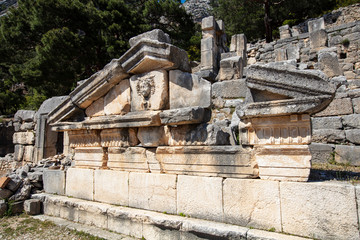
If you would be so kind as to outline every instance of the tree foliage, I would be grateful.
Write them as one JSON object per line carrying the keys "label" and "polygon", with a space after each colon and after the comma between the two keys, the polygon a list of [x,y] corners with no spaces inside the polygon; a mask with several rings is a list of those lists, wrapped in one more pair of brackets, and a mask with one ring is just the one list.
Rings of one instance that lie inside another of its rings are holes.
{"label": "tree foliage", "polygon": [[148,1],[122,0],[20,0],[17,8],[10,9],[8,16],[0,18],[0,114],[7,114],[12,113],[18,108],[37,108],[42,100],[49,97],[68,94],[76,85],[77,81],[85,79],[100,69],[113,58],[118,58],[129,48],[128,40],[132,37],[150,29],[159,28],[166,32],[175,39],[181,39],[176,44],[186,48],[191,37],[194,33],[194,25],[184,9],[180,8],[180,2],[176,0],[152,0]]}

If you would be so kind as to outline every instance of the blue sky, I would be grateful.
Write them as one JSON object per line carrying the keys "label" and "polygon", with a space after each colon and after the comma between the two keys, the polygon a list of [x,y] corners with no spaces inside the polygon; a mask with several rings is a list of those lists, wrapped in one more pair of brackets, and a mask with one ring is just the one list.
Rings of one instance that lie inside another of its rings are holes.
{"label": "blue sky", "polygon": [[186,2],[184,1],[186,0],[181,0],[182,3]]}

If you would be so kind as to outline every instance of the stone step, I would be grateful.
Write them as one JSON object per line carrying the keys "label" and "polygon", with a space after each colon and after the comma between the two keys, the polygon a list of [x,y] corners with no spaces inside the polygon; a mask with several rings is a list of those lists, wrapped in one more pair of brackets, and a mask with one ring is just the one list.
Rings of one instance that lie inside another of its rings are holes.
{"label": "stone step", "polygon": [[[73,227],[83,224],[105,229],[136,238],[155,239],[235,239],[294,240],[307,239],[304,238],[267,231],[248,228],[234,225],[211,221],[196,219],[186,216],[169,215],[169,214],[131,208],[89,201],[63,196],[53,195],[44,193],[32,195],[32,198],[41,199],[44,204],[44,215],[38,218],[45,218],[48,216],[56,217],[51,219],[55,219],[63,225]],[[69,223],[63,220],[58,220],[59,218],[74,221]]]}

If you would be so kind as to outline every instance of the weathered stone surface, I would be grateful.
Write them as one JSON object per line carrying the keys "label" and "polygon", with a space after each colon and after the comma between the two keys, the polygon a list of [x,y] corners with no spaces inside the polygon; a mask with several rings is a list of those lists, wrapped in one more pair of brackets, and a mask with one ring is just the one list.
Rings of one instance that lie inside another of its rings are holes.
{"label": "weathered stone surface", "polygon": [[314,116],[318,117],[319,116],[330,116],[343,115],[352,114],[353,112],[351,100],[350,98],[343,98],[341,99],[333,99],[329,106],[327,107],[323,110],[315,114]]}
{"label": "weathered stone surface", "polygon": [[308,22],[308,28],[310,33],[316,31],[323,29],[325,29],[325,25],[324,18],[319,18]]}
{"label": "weathered stone surface", "polygon": [[360,146],[352,146],[340,145],[336,145],[335,150],[335,161],[341,163],[348,164],[354,166],[360,166],[360,160],[359,156],[360,152]]}
{"label": "weathered stone surface", "polygon": [[280,49],[275,49],[274,54],[275,52],[275,61],[278,62],[287,60],[286,49],[278,48]]}
{"label": "weathered stone surface", "polygon": [[319,67],[319,69],[323,71],[329,78],[336,76],[343,75],[343,73],[342,69],[341,69],[338,61],[337,54],[333,52],[321,52],[318,57]]}
{"label": "weathered stone surface", "polygon": [[230,223],[242,226],[265,229],[275,228],[277,231],[281,231],[280,193],[279,190],[279,182],[273,181],[250,180],[230,179],[226,179],[223,184],[224,212],[224,221]]}
{"label": "weathered stone surface", "polygon": [[140,75],[131,76],[130,80],[131,94],[131,111],[154,110],[160,110],[166,108],[168,104],[168,74],[166,70],[162,70],[145,73]]}
{"label": "weathered stone surface", "polygon": [[104,111],[105,115],[122,115],[128,113],[130,110],[130,85],[129,80],[125,79],[127,80],[122,80],[120,83],[115,86],[105,95],[104,100]]}
{"label": "weathered stone surface", "polygon": [[16,192],[20,186],[22,182],[22,180],[20,179],[21,178],[15,175],[17,177],[13,177],[8,183],[6,187],[8,189],[12,191],[12,192]]}
{"label": "weathered stone surface", "polygon": [[354,186],[348,184],[334,183],[290,183],[280,182],[280,188],[281,206],[283,231],[287,233],[321,239],[359,239],[357,219],[357,213],[355,200],[355,193]]}
{"label": "weathered stone surface", "polygon": [[158,29],[154,29],[154,30],[149,31],[136,36],[131,38],[129,41],[130,47],[132,47],[138,43],[139,42],[145,39],[155,40],[160,42],[169,43],[170,45],[171,41],[171,40],[168,34],[164,33],[162,30]]}
{"label": "weathered stone surface", "polygon": [[92,103],[89,107],[86,108],[85,112],[88,117],[104,116],[105,115],[104,110],[104,98],[102,97]]}
{"label": "weathered stone surface", "polygon": [[106,170],[95,170],[94,189],[94,200],[97,201],[102,202],[119,205],[128,206],[129,204],[129,194],[128,189],[129,173],[127,172],[116,171]]}
{"label": "weathered stone surface", "polygon": [[35,140],[35,136],[33,132],[31,131],[27,132],[18,132],[14,133],[13,138],[13,143],[16,144],[24,144],[22,145],[29,144],[34,144]]}
{"label": "weathered stone surface", "polygon": [[129,206],[144,209],[175,214],[176,214],[176,175],[169,175],[150,173],[135,173],[131,172],[129,176]]}
{"label": "weathered stone surface", "polygon": [[345,128],[345,129],[352,128],[360,128],[360,114],[350,114],[352,115],[347,115],[342,117],[342,121]]}
{"label": "weathered stone surface", "polygon": [[360,113],[360,98],[353,98],[352,101],[354,112],[355,113]]}
{"label": "weathered stone surface", "polygon": [[58,97],[53,97],[46,100],[42,103],[38,111],[36,112],[34,120],[37,122],[42,114],[47,114],[53,110],[64,101],[67,99],[67,96],[60,96]]}
{"label": "weathered stone surface", "polygon": [[6,200],[0,200],[0,217],[2,217],[6,212],[8,208],[8,206],[6,202],[4,201]]}
{"label": "weathered stone surface", "polygon": [[217,79],[220,81],[230,80],[242,78],[243,74],[243,61],[241,57],[237,56],[235,57],[227,58],[220,61],[220,70]]}
{"label": "weathered stone surface", "polygon": [[261,179],[279,180],[288,181],[307,181],[310,174],[311,162],[311,155],[309,149],[307,145],[264,145],[256,148],[255,153],[255,160],[258,164],[259,170],[259,175]]}
{"label": "weathered stone surface", "polygon": [[29,199],[24,201],[24,210],[26,214],[31,215],[36,215],[40,214],[41,210],[41,201],[38,199]]}
{"label": "weathered stone surface", "polygon": [[243,64],[243,65],[241,66],[246,67],[247,63],[247,39],[245,35],[243,34],[236,34],[231,37],[231,40],[230,51],[235,52],[236,52],[237,56],[239,56],[242,58]]}
{"label": "weathered stone surface", "polygon": [[15,113],[14,117],[14,121],[19,122],[25,121],[26,122],[30,122],[34,121],[34,117],[36,112],[31,110],[19,110]]}
{"label": "weathered stone surface", "polygon": [[311,153],[312,157],[311,162],[314,163],[324,164],[328,163],[331,158],[332,158],[332,154],[334,153],[335,145],[330,144],[312,143],[309,145],[309,149]]}
{"label": "weathered stone surface", "polygon": [[279,29],[280,35],[280,39],[285,39],[291,37],[291,33],[289,25],[282,25],[284,26],[280,26]]}
{"label": "weathered stone surface", "polygon": [[104,159],[104,152],[102,147],[76,147],[75,150],[74,158],[74,162],[76,167],[97,168],[105,167],[106,165],[106,159]]}
{"label": "weathered stone surface", "polygon": [[146,149],[141,147],[131,147],[127,148],[115,147],[109,147],[108,152],[108,158],[107,167],[114,170],[127,171],[145,172],[149,172],[149,167],[147,162],[147,158]]}
{"label": "weathered stone surface", "polygon": [[11,179],[11,178],[4,176],[0,178],[0,188],[5,188],[7,184],[8,184]]}
{"label": "weathered stone surface", "polygon": [[93,200],[94,178],[94,171],[90,169],[70,168],[69,168],[66,173],[66,195],[82,199],[91,200]]}
{"label": "weathered stone surface", "polygon": [[312,128],[313,130],[322,129],[342,129],[342,119],[343,118],[335,116],[337,117],[324,117],[318,118],[320,117],[315,117],[311,118]]}
{"label": "weathered stone surface", "polygon": [[17,144],[16,146],[15,144],[14,151],[14,160],[19,162],[22,161],[24,153],[25,147],[26,146],[22,145]]}
{"label": "weathered stone surface", "polygon": [[52,131],[77,130],[87,130],[106,129],[121,128],[138,127],[157,126],[161,126],[160,115],[159,117],[160,111],[139,111],[137,112],[129,112],[128,114],[120,116],[115,115],[109,116],[102,116],[96,117],[80,122],[72,122],[56,123],[52,124]]}
{"label": "weathered stone surface", "polygon": [[125,147],[134,146],[138,144],[139,142],[136,135],[137,135],[137,129],[135,128],[117,128],[115,129],[106,129],[102,130],[100,134],[101,142],[101,146],[104,147]]}
{"label": "weathered stone surface", "polygon": [[34,158],[34,146],[28,145],[29,146],[25,146],[23,158],[24,161],[29,162],[33,162]]}
{"label": "weathered stone surface", "polygon": [[15,193],[9,199],[9,200],[18,201],[22,201],[28,199],[30,197],[32,186],[29,180],[30,179],[24,179],[21,185]]}
{"label": "weathered stone surface", "polygon": [[175,125],[192,124],[196,123],[207,122],[210,118],[210,113],[208,110],[201,107],[189,107],[185,108],[182,108],[166,110],[160,113],[160,117],[162,125]]}
{"label": "weathered stone surface", "polygon": [[106,204],[99,203],[93,202],[95,203],[84,202],[80,202],[78,206],[78,222],[83,224],[92,225],[102,228],[106,228],[107,226],[107,216],[106,214],[108,207]]}
{"label": "weathered stone surface", "polygon": [[166,43],[148,39],[144,39],[138,42],[133,46],[123,55],[118,60],[126,72],[134,74],[139,74],[155,70],[162,69],[170,70],[171,69],[178,69],[183,71],[190,72],[191,70],[189,63],[187,52],[173,45]]}
{"label": "weathered stone surface", "polygon": [[13,193],[13,192],[7,189],[0,189],[0,199],[7,199],[14,194]]}
{"label": "weathered stone surface", "polygon": [[349,130],[345,130],[346,139],[352,143],[359,144],[360,144],[360,129],[351,129]]}
{"label": "weathered stone surface", "polygon": [[246,96],[247,88],[246,84],[245,79],[239,79],[237,80],[232,80],[220,82],[215,82],[217,83],[212,84],[212,97],[215,98],[219,97],[224,98],[245,98]]}
{"label": "weathered stone surface", "polygon": [[174,70],[169,72],[169,80],[170,82],[169,87],[170,109],[181,108],[185,107],[198,106],[208,108],[211,104],[211,83],[193,74],[183,72],[178,70]]}
{"label": "weathered stone surface", "polygon": [[138,131],[137,136],[142,146],[149,147],[155,147],[163,145],[167,145],[168,141],[168,130],[166,126],[162,126],[160,127],[155,127],[139,128]]}
{"label": "weathered stone surface", "polygon": [[216,28],[216,24],[215,17],[213,16],[210,16],[203,18],[201,22],[202,31],[203,30],[214,30]]}
{"label": "weathered stone surface", "polygon": [[223,221],[222,198],[223,200],[222,191],[222,178],[214,177],[204,177],[192,176],[178,175],[177,188],[177,214],[183,213],[183,214],[192,216],[192,217],[205,219],[219,221]]}
{"label": "weathered stone surface", "polygon": [[309,37],[310,41],[310,45],[311,49],[315,50],[315,51],[320,49],[326,47],[327,42],[328,38],[328,36],[326,30],[322,29],[310,33]]}
{"label": "weathered stone surface", "polygon": [[17,201],[13,203],[12,208],[12,213],[15,214],[20,214],[24,212],[24,201]]}
{"label": "weathered stone surface", "polygon": [[259,240],[257,239],[266,240],[305,240],[309,238],[304,238],[291,235],[287,235],[273,232],[268,231],[264,231],[255,229],[249,229],[251,230],[247,231],[246,238],[248,240]]}
{"label": "weathered stone surface", "polygon": [[179,147],[158,147],[156,151],[156,157],[160,164],[162,172],[173,174],[181,174],[203,176],[217,176],[239,178],[250,178],[258,176],[258,171],[251,160],[250,153],[237,147],[233,146],[189,146],[183,147],[177,146]]}
{"label": "weathered stone surface", "polygon": [[344,142],[345,140],[345,134],[344,130],[326,129],[319,129],[317,130],[313,130],[312,133],[312,141],[316,142],[329,143]]}
{"label": "weathered stone surface", "polygon": [[25,123],[21,124],[20,129],[22,131],[34,130],[35,124],[34,122],[23,122]]}
{"label": "weathered stone surface", "polygon": [[47,193],[53,194],[64,195],[65,193],[65,187],[66,173],[65,171],[57,170],[47,170],[43,172],[43,179],[44,191]]}
{"label": "weathered stone surface", "polygon": [[298,46],[294,45],[291,45],[286,48],[287,61],[288,60],[299,60],[300,58],[300,50]]}

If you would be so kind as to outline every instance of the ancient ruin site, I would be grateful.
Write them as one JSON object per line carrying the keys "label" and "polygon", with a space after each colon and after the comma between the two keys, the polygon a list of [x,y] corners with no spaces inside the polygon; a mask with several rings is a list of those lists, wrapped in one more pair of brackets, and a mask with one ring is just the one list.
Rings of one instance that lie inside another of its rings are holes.
{"label": "ancient ruin site", "polygon": [[359,239],[360,191],[360,72],[360,4],[354,4],[330,20],[324,17],[309,20],[303,25],[279,27],[280,39],[268,43],[261,41],[249,43],[245,34],[230,35],[228,47],[224,21],[210,16],[201,19],[201,62],[189,61],[187,52],[173,45],[170,36],[157,28],[129,39],[130,48],[119,58],[113,60],[89,78],[79,82],[77,86],[69,95],[50,98],[43,102],[38,111],[20,110],[1,127],[0,199],[0,215],[6,215],[10,206],[13,213],[25,212],[38,218],[52,217],[69,221],[68,225],[76,224],[89,225],[138,239]]}

